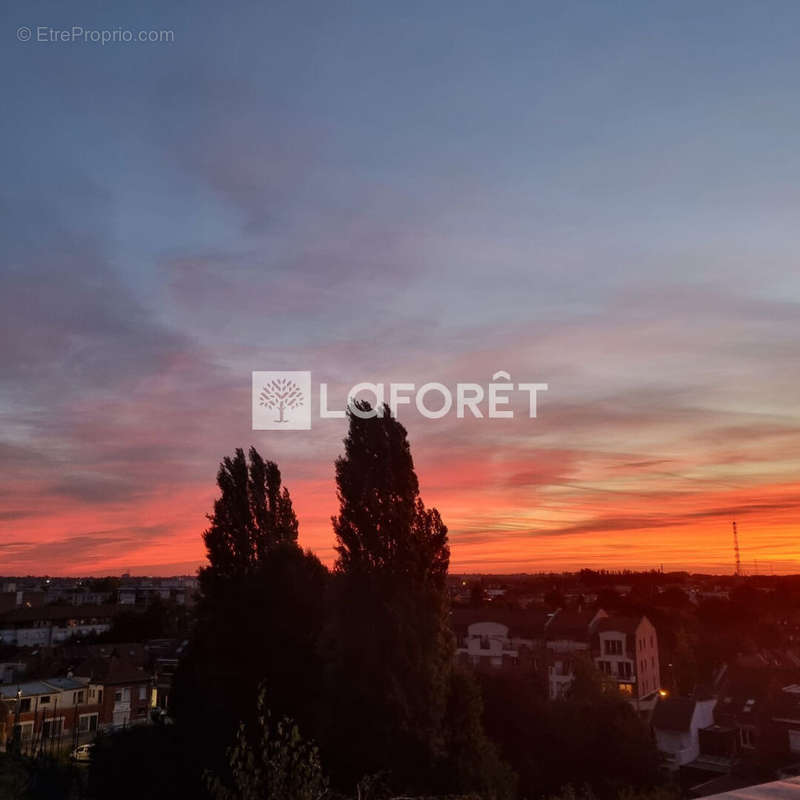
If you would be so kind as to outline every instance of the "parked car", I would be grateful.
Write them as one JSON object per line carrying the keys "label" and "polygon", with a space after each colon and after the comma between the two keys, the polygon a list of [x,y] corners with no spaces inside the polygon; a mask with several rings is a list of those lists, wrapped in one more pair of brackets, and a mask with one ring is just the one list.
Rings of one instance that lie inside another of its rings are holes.
{"label": "parked car", "polygon": [[71,754],[72,759],[79,761],[90,761],[93,744],[83,744],[74,749]]}

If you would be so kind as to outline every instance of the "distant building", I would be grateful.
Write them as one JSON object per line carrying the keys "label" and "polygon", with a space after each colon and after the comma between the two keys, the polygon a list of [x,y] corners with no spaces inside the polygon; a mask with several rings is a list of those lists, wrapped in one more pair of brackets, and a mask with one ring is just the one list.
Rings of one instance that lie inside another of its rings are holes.
{"label": "distant building", "polygon": [[562,697],[575,678],[577,660],[583,660],[593,664],[633,702],[639,711],[651,709],[655,703],[660,685],[657,635],[654,627],[646,617],[611,617],[603,610],[560,610],[551,615],[541,608],[515,609],[490,606],[480,608],[454,609],[451,613],[451,622],[457,641],[457,658],[478,668],[508,668],[528,665],[546,671],[549,697],[555,699]]}
{"label": "distant building", "polygon": [[156,599],[181,605],[191,604],[197,586],[196,578],[183,576],[174,578],[147,578],[129,579],[117,590],[117,602],[123,606],[147,606]]}
{"label": "distant building", "polygon": [[101,721],[104,728],[116,728],[145,723],[149,720],[149,709],[155,705],[155,701],[152,676],[146,671],[136,667],[121,657],[113,655],[109,658],[92,658],[75,669],[76,678],[82,678],[94,685],[102,685],[104,692],[101,707]]}
{"label": "distant building", "polygon": [[38,608],[44,606],[46,599],[46,593],[41,591],[19,590],[15,589],[13,590],[0,593],[0,613],[4,613],[19,608]]}
{"label": "distant building", "polygon": [[81,743],[93,737],[101,724],[103,688],[86,680],[68,677],[57,677],[17,684],[0,685],[0,698],[5,708],[5,725],[0,728],[0,748],[6,748],[9,739],[16,736],[26,752],[57,751],[74,743]]}
{"label": "distant building", "polygon": [[717,699],[707,699],[699,700],[692,698],[670,697],[658,701],[653,714],[652,726],[658,748],[664,757],[669,768],[675,769],[696,759],[700,754],[700,730],[712,726],[714,722],[714,709]]}
{"label": "distant building", "polygon": [[800,759],[800,684],[791,684],[783,687],[773,698],[771,706],[771,717],[773,729],[777,734],[773,739],[782,742],[788,752],[792,757]]}
{"label": "distant building", "polygon": [[548,677],[548,691],[551,699],[556,699],[562,696],[573,682],[575,675],[576,658],[588,658],[591,645],[591,637],[599,621],[607,617],[607,613],[601,609],[597,611],[570,611],[562,609],[556,612],[548,622],[545,628],[545,637]]}
{"label": "distant building", "polygon": [[600,671],[609,679],[614,681],[621,692],[635,700],[640,710],[644,709],[642,701],[654,705],[660,688],[660,670],[657,632],[646,616],[632,617],[613,616],[600,619],[594,628],[593,653],[595,663]]}
{"label": "distant building", "polygon": [[45,606],[37,608],[17,608],[0,615],[0,643],[16,645],[22,647],[33,647],[48,646],[64,642],[76,636],[83,636],[93,633],[102,633],[110,629],[112,619],[117,610],[116,606]]}
{"label": "distant building", "polygon": [[0,749],[6,747],[10,738],[16,735],[26,753],[58,751],[91,740],[99,730],[110,730],[149,722],[150,709],[155,703],[153,680],[148,672],[135,667],[117,656],[88,660],[76,670],[76,675],[0,685]]}
{"label": "distant building", "polygon": [[146,645],[147,651],[152,661],[155,688],[156,692],[155,703],[159,708],[166,710],[169,706],[169,700],[175,675],[179,662],[188,644],[188,640],[166,639],[148,640]]}
{"label": "distant building", "polygon": [[530,665],[541,649],[547,615],[544,611],[532,609],[527,610],[507,609],[489,607],[476,609],[455,609],[451,615],[451,624],[457,639],[457,657],[477,668],[507,668]]}

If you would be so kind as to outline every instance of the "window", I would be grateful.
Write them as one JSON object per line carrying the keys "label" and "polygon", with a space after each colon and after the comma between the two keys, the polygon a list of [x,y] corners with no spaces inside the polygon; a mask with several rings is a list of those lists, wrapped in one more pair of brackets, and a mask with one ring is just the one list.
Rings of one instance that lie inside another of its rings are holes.
{"label": "window", "polygon": [[622,643],[620,640],[612,639],[610,640],[604,640],[604,653],[607,655],[622,655]]}
{"label": "window", "polygon": [[618,666],[619,670],[619,674],[624,677],[629,678],[632,673],[632,664],[627,661],[623,661],[625,662],[620,662]]}
{"label": "window", "polygon": [[45,720],[42,727],[43,735],[46,738],[53,738],[58,737],[62,734],[63,724],[63,718],[59,718],[57,719],[51,719]]}
{"label": "window", "polygon": [[73,693],[73,704],[76,705],[81,704],[85,702],[85,698],[84,691],[78,691]]}
{"label": "window", "polygon": [[31,739],[33,734],[33,721],[29,722],[23,722],[15,725],[15,731],[17,731],[21,741],[27,741]]}
{"label": "window", "polygon": [[633,688],[632,684],[628,683],[620,683],[618,686],[620,692],[624,695],[631,696],[633,693]]}
{"label": "window", "polygon": [[22,698],[20,701],[20,713],[25,713],[31,711],[31,698]]}
{"label": "window", "polygon": [[146,700],[147,698],[147,687],[145,686],[140,686],[139,689],[138,699],[141,700]]}
{"label": "window", "polygon": [[42,706],[43,705],[49,704],[51,700],[51,697],[47,695],[39,697],[39,702]]}
{"label": "window", "polygon": [[122,701],[122,693],[121,691],[117,691],[116,693],[115,691],[114,698],[115,702],[119,702]]}
{"label": "window", "polygon": [[605,674],[611,674],[611,663],[607,661],[602,660],[597,663],[601,671]]}
{"label": "window", "polygon": [[80,715],[79,719],[78,730],[81,733],[93,732],[97,730],[98,720],[98,716],[97,712],[92,714],[88,714]]}

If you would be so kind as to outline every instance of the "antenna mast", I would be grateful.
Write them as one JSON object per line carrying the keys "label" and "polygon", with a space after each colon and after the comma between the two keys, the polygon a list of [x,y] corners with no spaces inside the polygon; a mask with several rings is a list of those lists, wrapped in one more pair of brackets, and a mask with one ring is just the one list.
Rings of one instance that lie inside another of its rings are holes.
{"label": "antenna mast", "polygon": [[733,534],[734,542],[735,564],[735,576],[741,576],[741,570],[740,553],[738,537],[737,525],[736,521],[733,521]]}

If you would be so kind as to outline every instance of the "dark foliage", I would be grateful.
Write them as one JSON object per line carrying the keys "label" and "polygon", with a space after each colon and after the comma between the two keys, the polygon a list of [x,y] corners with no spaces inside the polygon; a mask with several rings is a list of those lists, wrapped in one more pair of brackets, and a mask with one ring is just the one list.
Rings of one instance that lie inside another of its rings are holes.
{"label": "dark foliage", "polygon": [[201,765],[193,751],[189,748],[181,731],[175,726],[154,725],[129,728],[115,733],[98,736],[89,765],[89,797],[93,800],[142,800],[172,800],[184,797],[201,798],[203,789],[199,778]]}
{"label": "dark foliage", "polygon": [[264,462],[253,448],[247,462],[242,451],[223,462],[217,479],[221,490],[205,536],[210,564],[201,573],[197,620],[186,654],[179,666],[172,695],[172,710],[180,729],[206,766],[224,770],[226,748],[232,744],[239,722],[253,723],[259,684],[264,682],[270,694],[270,704],[276,715],[291,714],[305,730],[315,730],[323,675],[318,646],[322,624],[327,569],[312,554],[303,552],[297,544],[297,522],[287,490],[281,488],[280,474],[274,463]]}
{"label": "dark foliage", "polygon": [[600,798],[616,798],[623,787],[648,788],[658,783],[658,754],[646,730],[629,703],[614,690],[605,686],[589,667],[579,670],[573,688],[565,698],[552,702],[544,697],[535,676],[484,675],[482,679],[485,707],[485,724],[490,736],[499,744],[501,752],[519,775],[519,796],[533,798],[555,794],[565,785],[588,786]]}
{"label": "dark foliage", "polygon": [[122,611],[115,616],[110,630],[91,638],[92,642],[100,643],[137,642],[159,638],[180,638],[186,636],[189,630],[189,612],[186,607],[160,598],[155,598],[146,608]]}
{"label": "dark foliage", "polygon": [[266,693],[263,689],[258,696],[257,723],[252,729],[242,724],[238,730],[235,744],[230,751],[230,767],[231,779],[228,784],[217,775],[207,771],[205,778],[210,793],[215,800],[250,800],[254,798],[267,798],[271,800],[321,800],[328,795],[328,782],[322,771],[318,750],[315,745],[304,740],[296,724],[289,717],[275,721],[266,703]]}
{"label": "dark foliage", "polygon": [[62,758],[49,755],[43,755],[33,758],[11,752],[0,753],[0,799],[5,800],[83,800],[88,797],[86,772],[80,767]]}
{"label": "dark foliage", "polygon": [[424,508],[405,430],[385,406],[382,414],[364,418],[372,409],[364,402],[351,411],[344,455],[335,462],[340,514],[333,519],[338,555],[331,597],[331,619],[327,635],[333,658],[327,673],[329,728],[335,735],[322,738],[322,755],[336,785],[350,789],[362,774],[386,771],[395,790],[425,791],[438,784],[440,791],[471,788],[485,778],[457,772],[458,764],[476,769],[494,755],[480,728],[479,715],[466,728],[472,738],[459,743],[462,752],[457,756],[447,748],[455,740],[448,729],[448,701],[458,684],[452,679],[454,643],[448,625],[445,583],[449,558],[446,528],[436,510]]}

